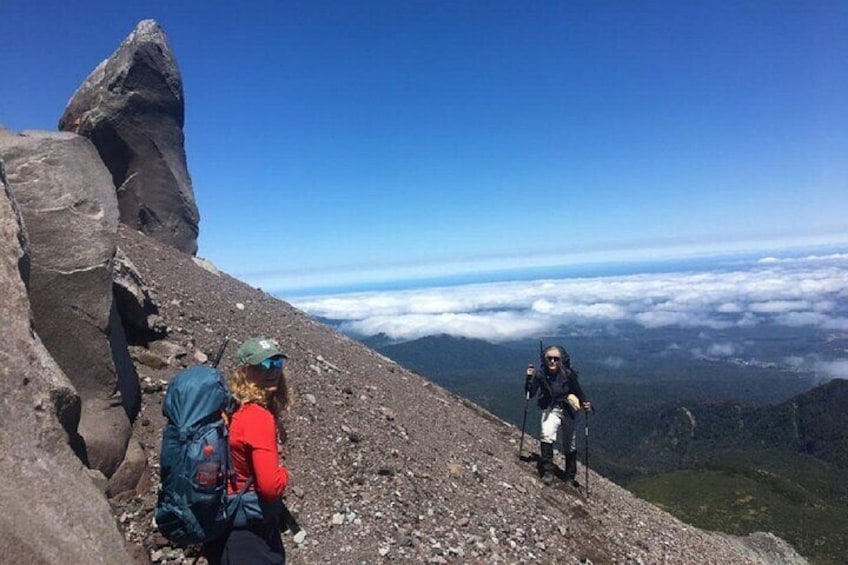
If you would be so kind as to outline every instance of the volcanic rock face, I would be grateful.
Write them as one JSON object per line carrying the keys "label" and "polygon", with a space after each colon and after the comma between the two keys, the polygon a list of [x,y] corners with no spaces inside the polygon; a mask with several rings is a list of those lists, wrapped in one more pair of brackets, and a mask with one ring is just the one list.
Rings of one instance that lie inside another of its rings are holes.
{"label": "volcanic rock face", "polygon": [[130,421],[139,410],[140,394],[137,374],[128,353],[125,336],[112,299],[112,265],[117,243],[117,204],[108,173],[89,140],[70,133],[31,132],[18,135],[0,131],[0,152],[5,162],[8,182],[23,216],[31,254],[29,294],[36,331],[55,360],[73,383],[82,400],[82,416],[78,426],[85,445],[74,445],[82,460],[108,477],[113,474],[123,459],[131,432]]}
{"label": "volcanic rock face", "polygon": [[130,560],[106,502],[68,446],[68,437],[60,424],[75,429],[79,418],[80,404],[74,388],[33,331],[30,307],[26,292],[27,261],[26,242],[14,198],[8,188],[0,161],[0,286],[3,290],[0,300],[0,318],[3,324],[3,338],[0,342],[0,473],[6,480],[0,481],[0,559],[4,563],[126,563]]}
{"label": "volcanic rock face", "polygon": [[120,221],[186,253],[196,254],[199,216],[188,171],[184,146],[184,102],[181,76],[163,30],[154,20],[143,20],[122,43],[112,56],[96,67],[73,96],[59,122],[59,130],[75,132],[92,140],[111,174],[118,194]]}
{"label": "volcanic rock face", "polygon": [[119,247],[117,251],[113,265],[113,288],[116,306],[125,330],[127,338],[131,343],[146,343],[164,338],[166,333],[158,314],[158,309],[151,291],[144,283],[136,268]]}

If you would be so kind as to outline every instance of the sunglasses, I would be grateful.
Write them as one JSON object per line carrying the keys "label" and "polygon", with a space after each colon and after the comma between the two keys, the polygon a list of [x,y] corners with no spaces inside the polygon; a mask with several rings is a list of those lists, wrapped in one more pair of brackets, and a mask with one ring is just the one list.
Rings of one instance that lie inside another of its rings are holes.
{"label": "sunglasses", "polygon": [[560,362],[561,358],[559,357],[550,356],[546,356],[546,361],[551,362]]}
{"label": "sunglasses", "polygon": [[269,358],[262,361],[258,366],[267,371],[274,369],[281,369],[283,366],[283,358]]}

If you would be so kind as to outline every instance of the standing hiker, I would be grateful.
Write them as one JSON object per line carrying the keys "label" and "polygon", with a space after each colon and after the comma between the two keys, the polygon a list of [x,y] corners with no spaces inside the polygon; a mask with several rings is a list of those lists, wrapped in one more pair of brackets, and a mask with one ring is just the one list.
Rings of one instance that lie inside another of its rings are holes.
{"label": "standing hiker", "polygon": [[236,516],[233,526],[221,537],[204,546],[204,553],[212,564],[285,564],[285,552],[280,536],[279,515],[282,510],[281,497],[289,481],[289,473],[282,461],[280,450],[286,434],[281,427],[278,435],[277,423],[280,413],[288,407],[290,400],[289,390],[283,367],[286,358],[275,341],[262,337],[247,339],[237,351],[238,365],[230,375],[228,385],[236,406],[229,425],[229,441],[233,470],[233,480],[227,482],[230,494],[255,492],[256,497],[242,497],[256,503],[245,504]]}
{"label": "standing hiker", "polygon": [[525,391],[529,398],[539,393],[538,405],[541,410],[541,429],[539,473],[546,485],[551,483],[556,467],[553,462],[553,445],[556,440],[557,434],[562,424],[565,450],[565,479],[575,486],[579,486],[576,479],[577,461],[576,430],[574,424],[574,419],[580,410],[591,411],[591,404],[586,398],[580,386],[577,374],[571,367],[569,358],[563,347],[558,346],[550,346],[542,352],[542,369],[536,370],[531,363],[527,368],[525,375]]}

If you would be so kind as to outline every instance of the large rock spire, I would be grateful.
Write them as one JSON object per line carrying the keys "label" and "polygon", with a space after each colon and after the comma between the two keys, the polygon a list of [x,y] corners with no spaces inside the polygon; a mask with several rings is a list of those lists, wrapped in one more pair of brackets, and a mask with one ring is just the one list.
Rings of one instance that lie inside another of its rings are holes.
{"label": "large rock spire", "polygon": [[187,167],[184,145],[184,100],[181,76],[175,59],[162,28],[154,20],[142,20],[110,57],[95,68],[72,97],[59,123],[59,130],[75,132],[91,139],[111,174],[117,191],[121,222],[185,252],[196,254],[199,216]]}

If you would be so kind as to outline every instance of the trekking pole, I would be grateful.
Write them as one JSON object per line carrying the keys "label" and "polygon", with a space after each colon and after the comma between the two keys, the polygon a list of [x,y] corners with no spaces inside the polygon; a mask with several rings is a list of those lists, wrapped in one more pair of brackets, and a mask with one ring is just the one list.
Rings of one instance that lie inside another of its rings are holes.
{"label": "trekking pole", "polygon": [[563,414],[560,419],[560,431],[562,438],[561,444],[561,448],[563,460],[563,469],[564,473],[563,476],[567,473],[566,436],[567,427],[565,423],[565,414]]}
{"label": "trekking pole", "polygon": [[584,417],[584,425],[585,447],[585,473],[586,493],[587,499],[589,495],[589,426],[588,422],[590,413],[590,411],[586,411]]}
{"label": "trekking pole", "polygon": [[542,371],[544,371],[546,366],[545,361],[543,342],[540,338],[539,342],[540,352],[540,366]]}
{"label": "trekking pole", "polygon": [[228,344],[229,339],[225,338],[218,350],[212,364],[212,368],[217,368],[222,358]]}
{"label": "trekking pole", "polygon": [[525,402],[523,419],[521,433],[521,437],[519,447],[519,459],[523,458],[522,457],[523,449],[523,443],[525,432],[526,423],[528,407],[530,395],[529,396],[529,391],[525,391]]}
{"label": "trekking pole", "polygon": [[296,543],[300,544],[306,539],[306,531],[300,527],[284,502],[281,502],[282,506],[280,514],[280,519],[281,525],[288,529],[292,534]]}

